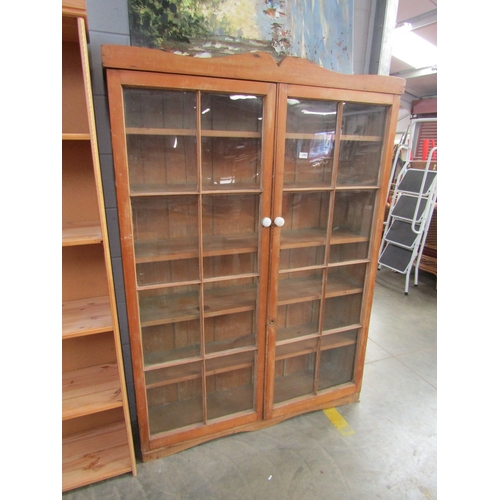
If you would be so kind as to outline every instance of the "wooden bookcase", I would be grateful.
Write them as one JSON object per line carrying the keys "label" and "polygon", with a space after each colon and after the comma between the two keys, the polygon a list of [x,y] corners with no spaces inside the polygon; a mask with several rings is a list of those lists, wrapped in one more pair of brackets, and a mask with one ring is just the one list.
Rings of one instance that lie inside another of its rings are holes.
{"label": "wooden bookcase", "polygon": [[107,76],[122,252],[142,455],[145,460],[161,457],[225,434],[261,428],[302,413],[358,400],[360,391],[387,186],[400,98],[405,81],[392,77],[338,75],[299,58],[286,58],[278,65],[270,55],[258,53],[204,60],[136,47],[103,46],[102,54]]}
{"label": "wooden bookcase", "polygon": [[62,294],[62,490],[65,491],[128,472],[136,473],[135,460],[123,366],[107,232],[91,90],[86,33],[86,13],[84,0],[63,1],[62,12]]}

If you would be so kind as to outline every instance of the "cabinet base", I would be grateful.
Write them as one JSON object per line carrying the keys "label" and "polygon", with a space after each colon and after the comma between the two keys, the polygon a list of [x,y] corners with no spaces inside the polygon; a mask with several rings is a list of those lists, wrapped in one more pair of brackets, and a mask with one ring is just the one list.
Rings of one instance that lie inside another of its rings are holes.
{"label": "cabinet base", "polygon": [[249,432],[266,428],[279,423],[283,421],[306,413],[344,405],[359,401],[360,392],[355,393],[326,403],[320,404],[312,408],[305,409],[277,417],[227,429],[216,433],[161,448],[141,452],[143,462],[147,462],[172,455],[179,452],[218,438],[242,432]]}

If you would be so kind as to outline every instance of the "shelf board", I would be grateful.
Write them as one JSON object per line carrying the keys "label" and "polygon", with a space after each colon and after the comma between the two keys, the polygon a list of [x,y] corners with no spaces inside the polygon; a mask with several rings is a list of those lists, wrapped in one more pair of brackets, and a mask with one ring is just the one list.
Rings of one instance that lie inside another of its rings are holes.
{"label": "shelf board", "polygon": [[[174,238],[167,240],[144,242],[137,242],[135,249],[137,263],[148,263],[196,258],[198,257],[198,243],[196,238]],[[208,257],[258,252],[258,234],[249,234],[240,234],[213,236],[204,236],[203,241],[203,257]],[[320,229],[304,229],[300,230],[281,230],[281,250],[289,249],[312,247],[325,245],[326,237],[326,230]],[[332,245],[344,244],[368,241],[368,236],[363,236],[347,229],[332,231],[331,241]]]}
{"label": "shelf board", "polygon": [[[287,140],[314,140],[323,141],[322,136],[327,135],[321,132],[315,133],[288,132],[285,136]],[[343,134],[338,138],[345,141],[382,142],[383,138],[382,136],[375,136],[348,134]],[[332,134],[332,141],[336,139],[336,134]]]}
{"label": "shelf board", "polygon": [[63,373],[62,378],[62,418],[65,420],[120,407],[123,405],[117,364],[105,364],[72,371]]}
{"label": "shelf board", "polygon": [[90,141],[90,133],[63,133],[62,136],[62,140],[65,141]]}
{"label": "shelf board", "polygon": [[321,350],[328,350],[334,348],[343,347],[348,345],[352,345],[356,343],[357,330],[346,331],[329,335],[323,335],[321,343]]}
{"label": "shelf board", "polygon": [[[180,129],[164,128],[142,127],[127,127],[125,132],[129,135],[150,135],[173,136],[196,136],[197,133],[196,129]],[[260,139],[262,136],[262,132],[229,130],[201,130],[201,137],[214,137],[237,138],[251,138]]]}
{"label": "shelf board", "polygon": [[92,222],[64,223],[62,227],[62,247],[81,245],[102,243],[102,232],[100,224],[98,221]]}
{"label": "shelf board", "polygon": [[62,335],[63,339],[106,332],[112,330],[112,320],[109,296],[100,297],[63,302],[62,305]]}
{"label": "shelf board", "polygon": [[[279,281],[278,306],[317,300],[321,298],[322,279],[320,275],[312,278],[296,278],[285,280]],[[363,289],[362,285],[348,276],[339,274],[333,282],[327,282],[325,298],[360,293]]]}
{"label": "shelf board", "polygon": [[[142,327],[186,321],[200,318],[198,292],[189,292],[182,294],[174,294],[166,296],[150,297],[142,300],[140,304],[141,314],[141,323]],[[224,288],[215,288],[205,291],[205,306],[204,317],[211,317],[254,310],[257,302],[257,285],[236,286]]]}
{"label": "shelf board", "polygon": [[372,142],[382,142],[383,138],[382,136],[371,136],[355,135],[343,134],[339,137],[341,141],[351,141]]}
{"label": "shelf board", "polygon": [[[197,258],[199,254],[198,243],[197,238],[171,238],[173,239],[148,242],[136,243],[135,250],[137,263],[146,263],[185,259]],[[258,236],[254,233],[242,233],[240,234],[234,234],[214,236],[207,236],[203,237],[203,257],[209,257],[257,252],[258,246]]]}
{"label": "shelf board", "polygon": [[[201,378],[202,376],[201,364],[202,360],[201,357],[197,359],[182,360],[178,363],[173,362],[166,365],[148,366],[146,372],[146,388],[149,389],[184,382]],[[205,376],[209,376],[250,367],[254,366],[254,357],[255,347],[251,347],[240,350],[236,353],[227,352],[221,355],[209,357],[205,360]]]}
{"label": "shelf board", "polygon": [[132,467],[125,423],[120,422],[114,424],[94,429],[64,438],[62,444],[62,474],[63,492],[132,471]]}

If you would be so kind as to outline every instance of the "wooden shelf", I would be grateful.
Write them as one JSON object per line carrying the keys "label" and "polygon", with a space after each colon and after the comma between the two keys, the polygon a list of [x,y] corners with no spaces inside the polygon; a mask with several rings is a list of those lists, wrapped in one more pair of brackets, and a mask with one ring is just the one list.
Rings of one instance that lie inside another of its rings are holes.
{"label": "wooden shelf", "polygon": [[62,136],[62,140],[65,141],[90,141],[90,134],[88,133],[63,133]]}
{"label": "wooden shelf", "polygon": [[86,368],[63,373],[62,384],[62,392],[63,396],[62,409],[62,416],[63,420],[69,419],[103,411],[122,406],[122,398],[119,379],[118,368],[116,364],[103,365]]}
{"label": "wooden shelf", "polygon": [[[315,300],[319,300],[321,297],[322,278],[319,276],[310,278],[296,278],[280,281],[278,296],[278,306]],[[340,274],[335,277],[333,282],[327,282],[325,298],[359,293],[363,291],[363,287],[360,283],[348,276]],[[280,286],[286,284],[286,286]]]}
{"label": "wooden shelf", "polygon": [[[322,133],[312,133],[290,132],[285,134],[286,140],[323,140],[321,137]],[[376,142],[380,142],[384,139],[380,136],[374,136],[352,135],[342,134],[339,138],[344,141],[357,141]],[[336,134],[332,134],[332,141],[336,139]]]}
{"label": "wooden shelf", "polygon": [[[193,258],[197,258],[199,254],[198,243],[197,238],[171,238],[173,239],[142,243],[140,242],[136,243],[135,250],[137,263],[157,262]],[[256,234],[239,234],[216,236],[207,236],[203,237],[203,257],[208,257],[257,252],[258,246],[258,238]]]}
{"label": "wooden shelf", "polygon": [[[140,301],[141,311],[141,323],[143,327],[191,320],[200,318],[198,292],[187,292],[189,293],[175,294],[165,296],[144,298]],[[253,310],[256,308],[257,285],[245,285],[223,288],[216,288],[205,291],[205,309],[204,314],[205,318]]]}
{"label": "wooden shelf", "polygon": [[81,245],[102,243],[103,240],[102,235],[102,231],[99,221],[94,222],[64,223],[62,229],[62,246],[72,246]]}
{"label": "wooden shelf", "polygon": [[[302,248],[320,246],[325,245],[326,239],[326,229],[303,229],[299,230],[282,230],[281,234],[280,247],[282,249]],[[332,232],[330,243],[332,245],[337,245],[369,241],[368,240],[368,236],[364,236],[348,229],[342,228]]]}
{"label": "wooden shelf", "polygon": [[[202,377],[201,364],[202,359],[200,357],[154,366],[148,366],[146,372],[146,386],[148,389],[198,379]],[[209,376],[254,366],[254,357],[255,347],[241,349],[237,354],[228,352],[221,355],[212,355],[212,357],[207,356],[205,362],[205,376]]]}
{"label": "wooden shelf", "polygon": [[[197,133],[196,129],[181,129],[159,128],[127,127],[125,132],[129,135],[150,135],[173,136],[196,136]],[[221,130],[201,130],[201,137],[214,137],[237,138],[252,138],[259,139],[263,136],[261,132],[247,131]]]}
{"label": "wooden shelf", "polygon": [[383,138],[380,136],[375,136],[351,135],[343,134],[340,138],[341,141],[351,141],[372,142],[382,142]]}
{"label": "wooden shelf", "polygon": [[112,322],[109,296],[100,297],[63,302],[62,307],[62,335],[63,339],[106,332],[112,330]]}
{"label": "wooden shelf", "polygon": [[291,375],[275,378],[274,387],[274,403],[275,405],[286,402],[297,397],[312,396],[314,395],[313,390],[313,386],[314,374],[311,372],[298,372]]}
{"label": "wooden shelf", "polygon": [[357,334],[357,330],[353,330],[327,335],[322,335],[321,350],[324,350],[352,345],[356,343]]}
{"label": "wooden shelf", "polygon": [[130,452],[128,444],[126,427],[124,421],[114,424],[94,429],[64,438],[63,437],[62,455],[62,475],[63,491],[66,491],[110,478],[131,471],[130,458]]}

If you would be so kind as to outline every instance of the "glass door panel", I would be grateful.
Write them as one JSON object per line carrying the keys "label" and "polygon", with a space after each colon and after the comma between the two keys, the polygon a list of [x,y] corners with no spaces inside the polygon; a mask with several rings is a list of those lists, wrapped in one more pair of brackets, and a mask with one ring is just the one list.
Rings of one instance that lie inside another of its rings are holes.
{"label": "glass door panel", "polygon": [[205,279],[226,276],[257,273],[258,239],[258,219],[260,207],[259,195],[238,194],[230,195],[203,195],[203,270]]}
{"label": "glass door panel", "polygon": [[144,360],[144,365],[147,368],[170,362],[180,361],[187,358],[198,357],[201,355],[201,331],[199,318],[192,320],[156,325],[142,328],[142,333]]}
{"label": "glass door panel", "polygon": [[329,259],[329,263],[337,263],[352,260],[368,259],[369,243],[374,213],[376,195],[375,191],[357,191],[340,191],[336,192],[335,197]]}
{"label": "glass door panel", "polygon": [[240,312],[205,318],[205,353],[212,354],[228,350],[252,346],[256,346],[255,323],[255,310]]}
{"label": "glass door panel", "polygon": [[349,382],[353,379],[353,374],[356,346],[354,343],[346,346],[322,350],[320,356],[320,364],[318,386],[319,391],[332,388],[341,384]]}
{"label": "glass door panel", "polygon": [[207,411],[209,420],[214,419],[241,412],[252,410],[254,406],[254,387],[255,351],[249,351],[231,355],[206,359],[207,385]]}
{"label": "glass door panel", "polygon": [[198,205],[197,196],[162,196],[160,197],[140,197],[131,199],[134,243],[137,277],[137,284],[142,286],[165,283],[199,280]]}
{"label": "glass door panel", "polygon": [[203,189],[208,190],[241,189],[260,188],[261,180],[262,119],[263,115],[263,97],[252,95],[232,94],[228,95],[208,94],[202,94],[202,113],[201,117],[202,139],[202,167]]}
{"label": "glass door panel", "polygon": [[172,366],[168,368],[147,371],[145,375],[150,433],[152,435],[196,424],[203,424],[203,398],[202,365],[201,361]]}
{"label": "glass door panel", "polygon": [[274,404],[281,403],[291,399],[303,396],[312,395],[314,391],[314,380],[317,344],[318,340],[315,338],[298,342],[290,343],[277,346],[275,360],[274,389]]}
{"label": "glass door panel", "polygon": [[287,106],[286,136],[284,166],[284,187],[330,186],[332,181],[333,161],[333,148],[335,140],[336,128],[337,102],[333,102],[288,98]]}
{"label": "glass door panel", "polygon": [[386,106],[353,103],[345,103],[343,107],[342,122],[342,132],[340,144],[340,152],[338,165],[337,186],[349,186],[353,185],[366,186],[377,186],[379,182],[379,175],[387,110]]}
{"label": "glass door panel", "polygon": [[196,130],[196,92],[125,88],[123,93],[124,97],[126,135],[128,156],[128,169],[131,194],[162,192],[166,190],[196,190],[197,185]]}
{"label": "glass door panel", "polygon": [[324,265],[328,220],[330,194],[326,192],[287,192],[283,193],[282,212],[285,223],[281,230],[280,247],[280,270],[293,269],[315,266]]}

